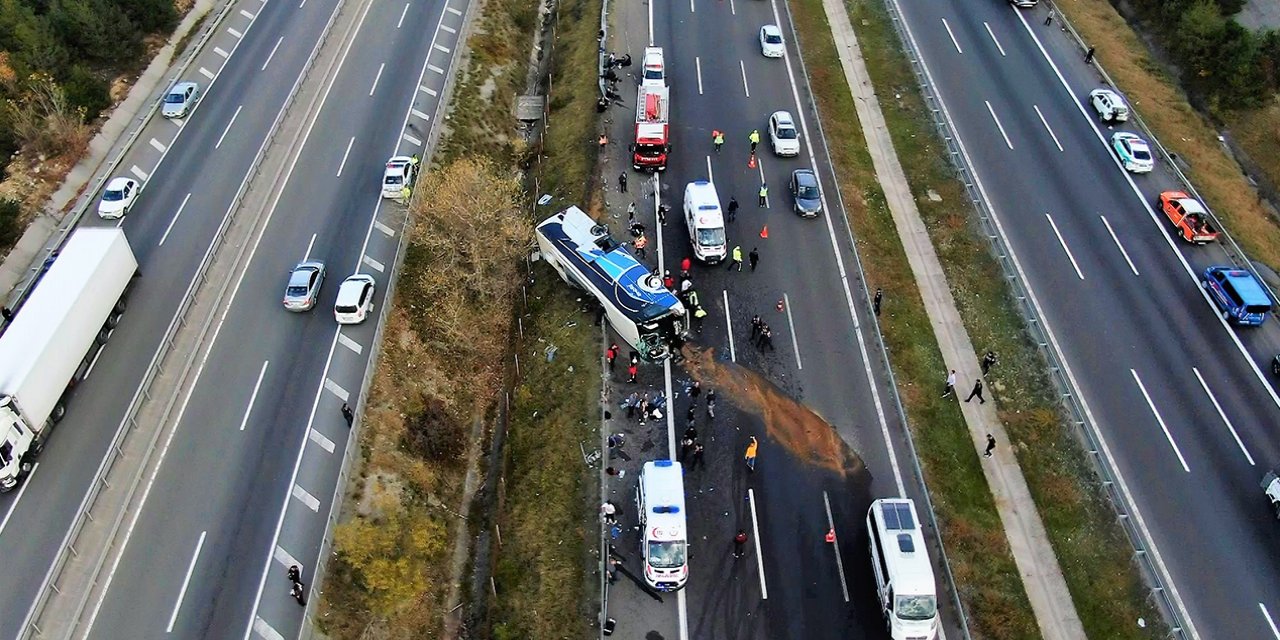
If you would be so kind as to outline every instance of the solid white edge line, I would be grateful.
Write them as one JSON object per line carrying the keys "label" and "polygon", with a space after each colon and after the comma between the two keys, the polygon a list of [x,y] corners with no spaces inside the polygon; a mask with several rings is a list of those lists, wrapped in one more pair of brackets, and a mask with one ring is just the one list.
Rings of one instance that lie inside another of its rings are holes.
{"label": "solid white edge line", "polygon": [[983,24],[1002,57],[1007,56],[1003,48],[988,23],[984,21]]}
{"label": "solid white edge line", "polygon": [[175,624],[196,565],[200,555],[208,531],[202,531],[190,562],[176,601],[172,614],[167,626],[166,633],[172,633]]}
{"label": "solid white edge line", "polygon": [[192,194],[188,193],[184,198],[177,211],[167,226],[165,231],[157,246],[162,246],[167,238],[184,209],[188,201]]}
{"label": "solid white edge line", "polygon": [[244,431],[253,408],[270,361],[264,361],[250,398],[244,411],[241,423],[239,427],[239,431]]}
{"label": "solid white edge line", "polygon": [[831,546],[833,550],[842,589],[843,596],[846,603],[850,601],[848,589],[841,556],[839,548],[839,538],[835,531],[833,518],[829,500],[828,492],[823,490],[823,498],[829,529],[832,533],[833,539]]}
{"label": "solid white edge line", "polygon": [[1280,640],[1280,631],[1278,629],[1269,612],[1263,603],[1259,602],[1258,605],[1261,612],[1273,634],[1279,640]]}
{"label": "solid white edge line", "polygon": [[1190,471],[1185,459],[1169,430],[1165,422],[1148,393],[1144,385],[1135,370],[1131,368],[1130,371],[1133,378],[1150,409],[1160,426],[1163,432],[1185,471],[1189,473]]}
{"label": "solid white edge line", "polygon": [[214,149],[218,149],[224,140],[237,118],[243,107],[243,105],[239,105],[223,131],[219,137],[217,142]]}
{"label": "solid white edge line", "polygon": [[281,36],[269,54],[266,60],[259,71],[265,71],[269,64],[272,60],[275,54],[283,40],[283,37]]}
{"label": "solid white edge line", "polygon": [[749,88],[745,71],[745,62],[740,59],[740,68],[744,87],[744,91],[747,98],[750,98]]}
{"label": "solid white edge line", "polygon": [[992,106],[989,101],[984,101],[985,104],[991,116],[1007,146],[1011,151],[1013,148],[1011,142],[1006,133],[1000,121],[996,115]]}
{"label": "solid white edge line", "polygon": [[1218,413],[1220,417],[1230,431],[1237,444],[1245,456],[1251,466],[1256,466],[1256,463],[1218,401],[1208,386],[1197,367],[1193,367],[1193,371],[1205,392],[1211,401]]}
{"label": "solid white edge line", "polygon": [[1117,236],[1109,222],[1105,216],[1099,215],[1102,221],[1106,227],[1111,237],[1135,276],[1139,276],[1140,274],[1127,252],[1119,241]]}
{"label": "solid white edge line", "polygon": [[1037,114],[1043,125],[1053,140],[1054,143],[1060,152],[1064,151],[1064,150],[1058,138],[1050,126],[1037,105],[1033,104],[1033,108]]}
{"label": "solid white edge line", "polygon": [[756,551],[756,557],[762,600],[767,600],[768,596],[763,564],[762,546],[760,540],[757,511],[753,488],[749,488],[748,493]]}
{"label": "solid white edge line", "polygon": [[0,535],[2,535],[14,511],[15,511],[23,496],[27,487],[31,484],[31,480],[34,476],[41,463],[37,461],[33,466],[31,471],[26,477],[14,499],[10,504],[10,508],[0,523]]}
{"label": "solid white edge line", "polygon": [[346,148],[335,177],[341,177],[343,171],[351,149],[352,149],[354,143],[355,137],[352,136]]}
{"label": "solid white edge line", "polygon": [[1047,212],[1045,216],[1049,223],[1055,236],[1064,250],[1080,280],[1084,280],[1084,277],[1073,255],[1063,237],[1060,233],[1051,215]]}
{"label": "solid white edge line", "polygon": [[963,51],[949,25],[946,19],[942,18],[941,20],[958,54],[963,54]]}
{"label": "solid white edge line", "polygon": [[736,352],[731,317],[731,313],[727,293],[727,288],[723,292],[723,297],[724,303],[726,324],[729,340],[729,345],[731,358],[731,362],[736,362]]}
{"label": "solid white edge line", "polygon": [[803,368],[795,329],[788,294],[784,291],[784,309],[785,307],[789,327],[798,370],[802,370]]}

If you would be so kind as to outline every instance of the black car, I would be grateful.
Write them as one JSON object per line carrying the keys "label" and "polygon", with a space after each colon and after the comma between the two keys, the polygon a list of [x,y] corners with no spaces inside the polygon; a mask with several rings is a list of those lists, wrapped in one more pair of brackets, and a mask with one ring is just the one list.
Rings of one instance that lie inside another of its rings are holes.
{"label": "black car", "polygon": [[822,206],[820,189],[816,174],[811,169],[798,169],[793,171],[790,183],[790,190],[794,200],[794,209],[797,214],[806,217],[815,217],[821,212]]}

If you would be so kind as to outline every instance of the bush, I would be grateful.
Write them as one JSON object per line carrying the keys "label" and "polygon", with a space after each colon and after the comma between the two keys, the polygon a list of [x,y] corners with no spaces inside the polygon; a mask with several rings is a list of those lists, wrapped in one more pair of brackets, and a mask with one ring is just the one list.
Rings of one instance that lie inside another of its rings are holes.
{"label": "bush", "polygon": [[46,74],[34,74],[27,80],[25,92],[20,100],[9,100],[6,106],[16,137],[20,143],[38,153],[53,155],[58,155],[79,150],[88,139],[88,130],[84,123],[84,111],[72,105],[62,87]]}
{"label": "bush", "polygon": [[101,75],[94,72],[85,65],[75,65],[71,69],[69,74],[65,81],[64,90],[71,105],[83,111],[86,120],[93,120],[104,110],[110,106],[111,102],[108,83]]}
{"label": "bush", "polygon": [[21,204],[16,200],[8,198],[0,199],[0,255],[5,254],[17,241],[23,233]]}
{"label": "bush", "polygon": [[467,433],[464,425],[450,414],[445,403],[440,398],[430,398],[423,409],[406,419],[403,445],[410,453],[426,460],[453,465],[461,463],[466,446]]}

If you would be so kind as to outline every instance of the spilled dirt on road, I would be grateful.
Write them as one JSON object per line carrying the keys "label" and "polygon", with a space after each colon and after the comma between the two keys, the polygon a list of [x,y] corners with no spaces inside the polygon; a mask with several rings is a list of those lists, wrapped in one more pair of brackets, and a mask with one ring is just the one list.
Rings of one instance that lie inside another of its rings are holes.
{"label": "spilled dirt on road", "polygon": [[682,365],[694,379],[699,381],[704,389],[715,389],[722,401],[730,401],[741,410],[756,414],[763,420],[769,438],[775,443],[785,447],[799,459],[847,477],[864,473],[865,465],[858,455],[839,437],[834,427],[813,411],[784,393],[771,382],[753,371],[732,363],[717,361],[714,349],[698,349],[686,345],[682,351],[685,359]]}

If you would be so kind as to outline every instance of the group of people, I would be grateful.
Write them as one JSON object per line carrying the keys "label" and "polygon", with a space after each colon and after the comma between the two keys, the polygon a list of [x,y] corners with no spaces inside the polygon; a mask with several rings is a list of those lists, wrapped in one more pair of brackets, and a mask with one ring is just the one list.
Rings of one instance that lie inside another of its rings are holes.
{"label": "group of people", "polygon": [[772,341],[772,331],[768,324],[758,315],[753,315],[751,322],[752,328],[750,340],[758,349],[762,350],[767,349],[773,352],[774,348]]}
{"label": "group of people", "polygon": [[301,579],[301,568],[295,564],[289,567],[287,573],[289,579],[291,583],[291,590],[290,595],[301,607],[306,605],[305,585]]}
{"label": "group of people", "polygon": [[639,392],[633,392],[621,401],[621,407],[626,410],[626,416],[628,420],[638,420],[641,426],[645,425],[648,419],[659,420],[664,416],[663,411],[666,406],[667,400],[664,393],[658,392],[651,397],[649,393],[640,394]]}
{"label": "group of people", "polygon": [[[699,381],[693,381],[686,385],[686,392],[690,399],[690,404],[686,416],[686,427],[681,440],[681,446],[678,458],[690,470],[703,466],[704,462],[705,447],[699,439],[696,416],[701,394],[701,386]],[[712,389],[707,391],[705,407],[709,425],[711,420],[715,417],[716,392]]]}
{"label": "group of people", "polygon": [[[629,356],[628,371],[628,383],[635,383],[638,375],[638,367],[640,359],[638,352],[631,350]],[[614,371],[616,361],[620,353],[620,349],[616,343],[612,343],[606,351],[606,361],[610,372]]]}

